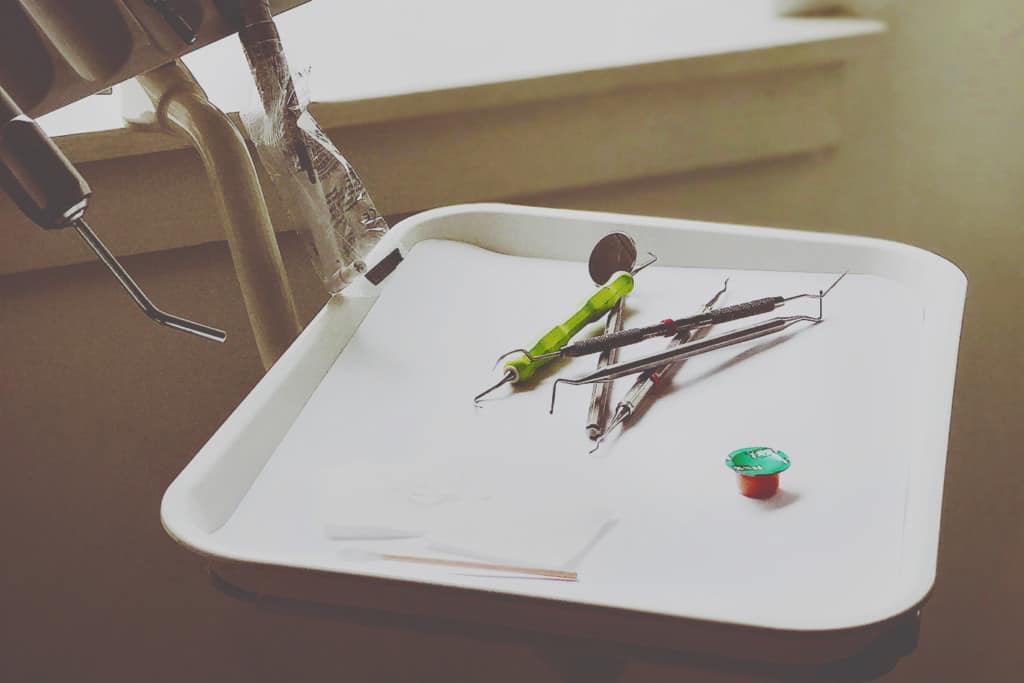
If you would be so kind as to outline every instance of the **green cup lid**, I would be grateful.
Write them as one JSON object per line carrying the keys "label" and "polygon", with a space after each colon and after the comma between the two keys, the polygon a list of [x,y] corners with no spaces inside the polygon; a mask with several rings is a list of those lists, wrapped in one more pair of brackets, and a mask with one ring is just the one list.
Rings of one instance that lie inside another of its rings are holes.
{"label": "green cup lid", "polygon": [[748,476],[759,476],[776,474],[785,470],[790,467],[790,459],[788,455],[779,450],[767,447],[760,446],[740,449],[729,454],[725,461],[726,465],[738,473]]}

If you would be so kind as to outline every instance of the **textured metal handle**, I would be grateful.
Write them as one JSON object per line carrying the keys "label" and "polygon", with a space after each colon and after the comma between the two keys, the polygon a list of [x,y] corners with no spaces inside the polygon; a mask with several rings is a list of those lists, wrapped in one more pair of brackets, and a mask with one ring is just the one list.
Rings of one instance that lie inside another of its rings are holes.
{"label": "textured metal handle", "polygon": [[575,357],[587,355],[639,342],[652,337],[672,335],[684,330],[736,320],[772,311],[785,300],[781,297],[768,297],[737,304],[688,317],[581,340],[562,350],[565,356]]}
{"label": "textured metal handle", "polygon": [[777,307],[785,301],[782,297],[769,297],[741,303],[714,310],[696,317],[708,320],[699,324],[718,324],[773,311]]}
{"label": "textured metal handle", "polygon": [[662,324],[643,328],[636,328],[580,340],[562,350],[566,356],[576,357],[597,353],[602,351],[627,345],[641,341],[650,337],[665,333],[666,329]]}

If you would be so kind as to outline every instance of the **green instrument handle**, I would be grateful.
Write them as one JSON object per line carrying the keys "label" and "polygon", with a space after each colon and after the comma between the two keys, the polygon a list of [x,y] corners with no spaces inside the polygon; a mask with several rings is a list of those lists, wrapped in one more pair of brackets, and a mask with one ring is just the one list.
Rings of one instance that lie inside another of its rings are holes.
{"label": "green instrument handle", "polygon": [[[560,350],[564,346],[587,325],[596,321],[607,312],[622,298],[630,293],[634,286],[634,278],[630,273],[623,271],[616,273],[581,305],[565,322],[554,327],[545,334],[528,350],[531,356],[538,356]],[[506,363],[503,367],[513,370],[516,375],[514,382],[526,381],[542,366],[551,360],[531,361],[523,354]]]}

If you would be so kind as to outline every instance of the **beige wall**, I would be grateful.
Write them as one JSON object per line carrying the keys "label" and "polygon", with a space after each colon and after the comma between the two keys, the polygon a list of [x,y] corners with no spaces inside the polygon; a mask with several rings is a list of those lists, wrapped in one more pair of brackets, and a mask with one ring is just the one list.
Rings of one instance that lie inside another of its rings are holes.
{"label": "beige wall", "polygon": [[[198,560],[173,544],[159,527],[158,504],[165,487],[261,374],[225,246],[217,244],[126,259],[157,303],[175,312],[228,328],[231,341],[223,348],[157,328],[140,316],[97,264],[0,278],[0,427],[3,570],[0,574],[0,680],[305,680],[330,672],[353,680],[559,680],[554,668],[526,644],[464,632],[396,627],[386,619],[301,617],[252,607],[221,594],[208,585]],[[950,449],[938,582],[924,614],[920,648],[885,681],[1012,680],[1024,658],[1015,640],[1024,626],[1024,595],[1016,580],[1024,563],[1023,475],[1015,457],[1024,437],[1019,399],[1024,356],[1016,344],[1024,335],[1017,299],[1024,291],[1024,131],[1024,6],[1015,0],[966,3],[949,0],[908,0],[886,10],[893,31],[882,47],[849,67],[844,102],[845,140],[835,153],[523,200],[530,203],[850,232],[902,240],[934,250],[962,266],[970,281]],[[304,320],[323,300],[293,238],[283,245]],[[624,681],[675,681],[686,678],[686,666],[672,659],[643,658],[627,665]],[[118,217],[110,194],[97,205],[97,227]],[[175,152],[174,173],[198,176],[199,165]],[[750,676],[702,673],[698,680],[753,680]],[[93,169],[116,177],[116,165]]]}

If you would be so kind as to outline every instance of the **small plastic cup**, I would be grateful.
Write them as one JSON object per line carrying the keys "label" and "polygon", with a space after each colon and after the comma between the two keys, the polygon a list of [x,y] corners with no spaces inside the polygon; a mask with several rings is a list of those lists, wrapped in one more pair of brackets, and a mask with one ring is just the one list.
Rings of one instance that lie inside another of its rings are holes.
{"label": "small plastic cup", "polygon": [[743,496],[758,499],[766,499],[771,497],[778,491],[780,483],[780,473],[790,466],[789,456],[783,452],[769,447],[758,446],[739,449],[729,454],[725,461],[727,466],[737,473],[739,489]]}

